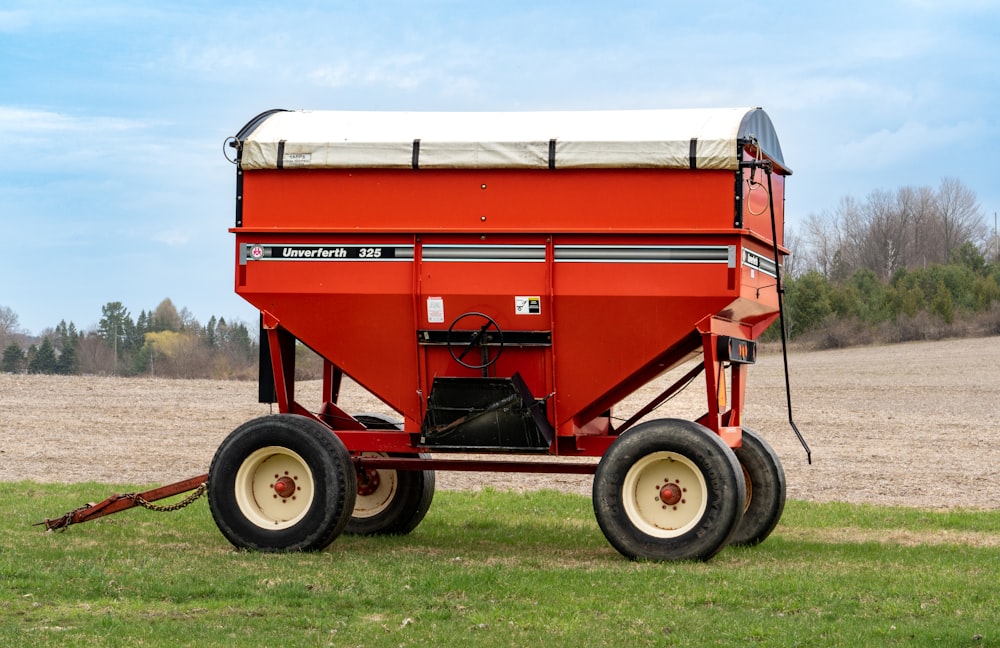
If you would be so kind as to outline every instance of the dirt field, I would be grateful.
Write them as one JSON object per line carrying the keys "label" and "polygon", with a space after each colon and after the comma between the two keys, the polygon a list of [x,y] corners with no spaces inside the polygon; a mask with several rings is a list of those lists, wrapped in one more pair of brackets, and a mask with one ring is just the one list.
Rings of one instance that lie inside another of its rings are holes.
{"label": "dirt field", "polygon": [[[788,424],[780,355],[764,355],[751,370],[744,423],[760,432],[775,447],[785,466],[790,499],[888,504],[932,508],[969,507],[1000,509],[1000,450],[995,437],[1000,426],[1000,392],[995,375],[1000,364],[1000,337],[818,352],[796,352],[790,356],[795,421],[813,450],[813,465],[807,465],[805,455]],[[83,377],[0,375],[0,481],[78,482],[93,481],[114,484],[168,483],[206,472],[216,447],[231,430],[248,419],[269,413],[269,406],[256,403],[255,383]],[[489,486],[504,489],[556,488],[590,495],[591,477],[574,476],[438,472],[439,488],[471,489]],[[654,414],[658,417],[694,418],[704,410],[704,388],[701,379]],[[669,384],[672,374],[655,382],[621,405],[614,414],[625,417]],[[342,399],[348,411],[385,411],[370,396],[351,388]],[[299,385],[299,402],[312,407],[318,400],[318,384]],[[94,499],[110,494],[97,487]]]}

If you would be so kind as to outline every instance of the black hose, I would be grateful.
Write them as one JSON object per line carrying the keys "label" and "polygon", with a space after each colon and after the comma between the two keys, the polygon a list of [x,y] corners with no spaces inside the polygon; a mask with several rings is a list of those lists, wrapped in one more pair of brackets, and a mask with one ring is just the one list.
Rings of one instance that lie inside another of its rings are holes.
{"label": "black hose", "polygon": [[781,267],[777,240],[776,221],[771,175],[772,167],[770,161],[764,163],[767,176],[768,194],[771,217],[772,241],[774,248],[775,273],[776,277],[782,352],[788,416],[788,422],[806,453],[807,457],[807,463],[811,465],[811,450],[796,425],[793,419],[787,350],[787,342],[783,300],[784,288],[781,275]]}

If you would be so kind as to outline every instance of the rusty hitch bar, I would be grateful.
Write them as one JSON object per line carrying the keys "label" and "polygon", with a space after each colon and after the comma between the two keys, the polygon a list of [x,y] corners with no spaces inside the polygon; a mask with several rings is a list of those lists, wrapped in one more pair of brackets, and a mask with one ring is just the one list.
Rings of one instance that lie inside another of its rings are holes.
{"label": "rusty hitch bar", "polygon": [[[32,526],[45,526],[47,531],[60,530],[71,525],[88,521],[135,507],[140,506],[160,511],[176,510],[192,502],[204,492],[209,475],[205,474],[140,493],[116,494],[98,503],[89,503],[54,519],[47,519]],[[189,491],[198,491],[185,500],[170,506],[151,506],[150,503]]]}

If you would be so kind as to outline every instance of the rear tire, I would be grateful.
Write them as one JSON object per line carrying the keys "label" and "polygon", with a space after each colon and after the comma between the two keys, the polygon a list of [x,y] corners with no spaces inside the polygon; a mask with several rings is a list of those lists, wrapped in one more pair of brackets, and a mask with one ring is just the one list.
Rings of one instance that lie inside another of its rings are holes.
{"label": "rear tire", "polygon": [[627,558],[661,561],[707,560],[723,548],[741,520],[746,499],[746,489],[742,472],[733,452],[716,434],[696,423],[672,418],[641,423],[614,441],[599,463],[594,479],[593,502],[598,523],[610,543]]}
{"label": "rear tire", "polygon": [[[357,474],[358,492],[353,512],[344,532],[353,535],[402,535],[410,532],[419,525],[429,510],[435,491],[435,471],[429,470],[361,469]],[[376,414],[359,414],[354,417],[370,429],[400,429],[400,424],[392,419]],[[360,453],[365,456],[421,457],[417,454]]]}
{"label": "rear tire", "polygon": [[350,455],[342,442],[323,423],[298,415],[280,414],[253,419],[234,430],[221,444],[214,457],[209,471],[208,498],[213,517],[222,534],[237,548],[272,552],[323,550],[343,531],[353,509],[357,490],[356,475]]}
{"label": "rear tire", "polygon": [[755,432],[743,427],[742,434],[742,447],[733,450],[742,468],[747,485],[747,500],[742,520],[730,540],[730,544],[745,546],[754,546],[766,539],[777,525],[782,515],[786,497],[786,480],[779,458],[769,444]]}

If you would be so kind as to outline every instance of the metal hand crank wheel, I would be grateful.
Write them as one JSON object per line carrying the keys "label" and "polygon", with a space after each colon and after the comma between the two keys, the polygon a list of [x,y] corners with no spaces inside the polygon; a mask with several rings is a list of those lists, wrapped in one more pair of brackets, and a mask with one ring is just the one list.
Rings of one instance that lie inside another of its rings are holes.
{"label": "metal hand crank wheel", "polygon": [[[448,330],[446,341],[447,347],[451,356],[458,364],[471,369],[484,369],[494,364],[499,358],[503,350],[503,333],[496,321],[486,314],[479,312],[468,312],[461,315],[453,321]],[[471,339],[462,348],[460,354],[455,350],[459,343],[455,339],[456,325],[463,320],[471,317],[478,317],[484,319],[485,323],[477,330],[467,331],[472,333]],[[485,346],[489,341],[491,328],[495,330],[495,334],[498,339],[496,343],[497,350],[491,359]],[[465,360],[466,356],[477,346],[481,349],[481,362],[477,364]]]}

